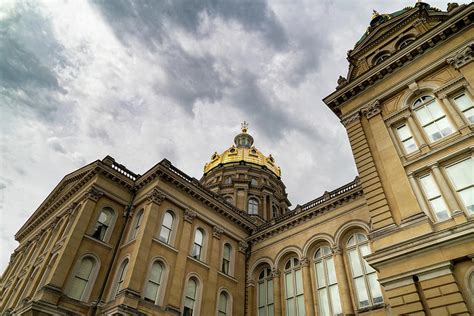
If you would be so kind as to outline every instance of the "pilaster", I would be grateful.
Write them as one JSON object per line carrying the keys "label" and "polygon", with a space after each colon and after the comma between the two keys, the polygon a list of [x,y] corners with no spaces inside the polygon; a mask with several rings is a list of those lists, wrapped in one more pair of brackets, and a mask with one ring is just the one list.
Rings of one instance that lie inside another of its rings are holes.
{"label": "pilaster", "polygon": [[353,315],[354,312],[351,300],[351,296],[347,274],[346,273],[344,261],[342,255],[342,251],[340,247],[336,247],[332,249],[333,251],[334,263],[341,302],[342,311],[343,315]]}
{"label": "pilaster", "polygon": [[274,315],[276,316],[280,316],[282,315],[281,296],[281,274],[279,270],[274,268],[273,270],[272,268],[272,275],[274,294],[273,292],[274,298]]}
{"label": "pilaster", "polygon": [[313,297],[313,291],[311,283],[311,278],[310,271],[309,262],[308,258],[301,258],[301,266],[303,279],[304,297],[306,315],[315,315],[315,309]]}

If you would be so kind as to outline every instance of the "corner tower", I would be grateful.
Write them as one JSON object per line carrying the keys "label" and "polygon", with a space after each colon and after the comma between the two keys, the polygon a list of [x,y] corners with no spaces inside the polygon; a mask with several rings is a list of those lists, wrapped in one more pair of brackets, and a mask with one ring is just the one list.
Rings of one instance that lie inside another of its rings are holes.
{"label": "corner tower", "polygon": [[266,156],[253,146],[254,140],[252,136],[248,133],[248,123],[242,123],[241,133],[235,136],[233,145],[221,154],[215,152],[212,156],[210,162],[204,166],[204,174],[200,182],[213,191],[225,197],[226,201],[253,216],[257,222],[267,221],[282,214],[286,213],[291,204],[287,198],[286,188],[281,179],[281,170],[276,164],[272,155]]}

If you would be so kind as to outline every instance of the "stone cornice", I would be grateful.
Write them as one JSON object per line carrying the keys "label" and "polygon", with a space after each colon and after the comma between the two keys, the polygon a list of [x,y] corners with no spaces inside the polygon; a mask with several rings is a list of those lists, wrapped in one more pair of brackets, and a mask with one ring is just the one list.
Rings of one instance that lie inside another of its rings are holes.
{"label": "stone cornice", "polygon": [[417,57],[423,55],[426,51],[431,50],[439,44],[445,42],[446,39],[463,30],[473,22],[474,18],[474,4],[470,4],[436,27],[430,30],[416,41],[418,45],[414,45],[410,50],[402,50],[391,57],[379,65],[373,68],[364,74],[350,82],[346,85],[335,91],[323,99],[326,105],[334,112],[338,115],[340,115],[338,108],[349,100],[358,95],[384,78],[395,70],[400,68]]}

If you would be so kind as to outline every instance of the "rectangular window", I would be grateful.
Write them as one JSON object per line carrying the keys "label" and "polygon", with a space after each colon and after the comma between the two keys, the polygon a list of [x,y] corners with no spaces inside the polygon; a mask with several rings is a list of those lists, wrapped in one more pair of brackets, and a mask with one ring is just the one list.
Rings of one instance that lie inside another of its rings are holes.
{"label": "rectangular window", "polygon": [[432,176],[429,174],[424,176],[419,179],[423,188],[423,190],[438,220],[444,220],[450,218],[449,212],[445,202]]}
{"label": "rectangular window", "polygon": [[445,168],[450,179],[453,184],[456,191],[468,213],[471,215],[474,215],[474,159],[471,157],[468,158]]}
{"label": "rectangular window", "polygon": [[403,145],[404,149],[407,154],[411,153],[417,149],[417,146],[415,142],[412,134],[409,128],[406,124],[404,124],[396,128],[399,138]]}
{"label": "rectangular window", "polygon": [[425,132],[432,142],[436,141],[452,133],[453,130],[444,112],[439,104],[434,100],[430,101],[432,102],[422,105],[415,110],[417,116]]}
{"label": "rectangular window", "polygon": [[474,102],[464,93],[454,98],[455,103],[458,108],[463,114],[469,122],[469,123],[474,124]]}

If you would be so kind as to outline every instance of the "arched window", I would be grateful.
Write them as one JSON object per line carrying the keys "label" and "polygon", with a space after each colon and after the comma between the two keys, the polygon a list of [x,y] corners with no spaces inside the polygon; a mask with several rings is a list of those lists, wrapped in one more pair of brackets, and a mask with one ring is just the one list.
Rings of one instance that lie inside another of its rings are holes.
{"label": "arched window", "polygon": [[251,181],[251,186],[258,186],[258,183],[256,179],[254,178],[252,178]]}
{"label": "arched window", "polygon": [[296,258],[291,258],[286,262],[285,267],[284,276],[285,274],[285,290],[286,308],[286,312],[287,316],[304,316],[305,314],[304,294],[303,289],[302,271],[301,269],[299,260]]}
{"label": "arched window", "polygon": [[225,178],[224,183],[225,184],[232,184],[232,177],[229,176]]}
{"label": "arched window", "polygon": [[225,242],[223,249],[222,265],[221,269],[223,273],[228,275],[230,274],[230,270],[231,258],[232,248],[230,244],[226,243]]}
{"label": "arched window", "polygon": [[327,246],[321,246],[316,252],[314,257],[316,274],[317,292],[319,311],[319,315],[326,316],[342,313],[342,311],[335,270],[333,257],[330,248]]}
{"label": "arched window", "polygon": [[94,231],[91,236],[99,240],[104,241],[107,235],[108,230],[111,225],[114,214],[113,210],[109,208],[104,208],[101,212],[96,223],[96,225]]}
{"label": "arched window", "polygon": [[388,53],[383,53],[381,54],[375,58],[374,59],[373,63],[374,65],[378,65],[382,63],[382,62],[390,57],[390,54]]}
{"label": "arched window", "polygon": [[92,277],[93,272],[96,265],[96,260],[89,256],[85,256],[81,261],[77,267],[75,273],[68,291],[67,295],[72,298],[81,301],[85,299],[86,290],[90,287],[91,283],[93,282]]}
{"label": "arched window", "polygon": [[197,294],[198,286],[197,280],[194,278],[190,278],[187,283],[186,285],[185,292],[184,305],[183,316],[192,316],[195,312],[197,306],[196,305]]}
{"label": "arched window", "polygon": [[275,205],[273,205],[272,210],[272,217],[274,218],[278,216],[279,214],[278,207]]}
{"label": "arched window", "polygon": [[249,198],[248,203],[248,214],[258,214],[259,207],[259,203],[257,199],[253,198]]}
{"label": "arched window", "polygon": [[405,37],[398,42],[396,46],[400,50],[406,47],[411,44],[415,40],[414,37]]}
{"label": "arched window", "polygon": [[171,211],[167,211],[164,216],[160,232],[159,239],[164,242],[168,244],[170,243],[170,240],[173,229],[174,216],[172,212]]}
{"label": "arched window", "polygon": [[114,298],[116,297],[118,293],[122,290],[124,285],[124,281],[126,276],[129,260],[127,259],[125,259],[122,263],[120,267],[117,275],[115,291]]}
{"label": "arched window", "polygon": [[129,239],[131,240],[135,239],[140,228],[142,220],[143,214],[143,209],[136,214],[131,233]]}
{"label": "arched window", "polygon": [[204,232],[201,228],[197,228],[195,232],[193,248],[192,249],[192,257],[196,259],[201,260],[202,256],[202,252],[204,239]]}
{"label": "arched window", "polygon": [[233,204],[233,198],[231,196],[227,196],[223,199],[225,199],[225,201],[231,204]]}
{"label": "arched window", "polygon": [[264,268],[260,273],[258,279],[257,298],[258,296],[258,316],[274,316],[273,286],[273,281],[271,271],[269,268]]}
{"label": "arched window", "polygon": [[222,291],[219,296],[218,312],[218,316],[223,316],[230,315],[231,313],[230,301],[229,296],[226,291]]}
{"label": "arched window", "polygon": [[415,100],[413,104],[413,108],[420,123],[424,131],[431,141],[433,142],[442,138],[454,132],[451,126],[445,113],[442,108],[436,101],[432,96],[426,95],[420,97]]}
{"label": "arched window", "polygon": [[358,301],[359,308],[370,306],[377,304],[383,303],[383,299],[381,289],[377,279],[376,271],[363,259],[363,256],[369,255],[371,252],[368,244],[368,240],[366,236],[360,233],[355,233],[348,239],[347,246],[347,252],[350,264],[352,278]]}
{"label": "arched window", "polygon": [[145,289],[145,294],[144,296],[145,300],[146,300],[153,302],[157,304],[160,287],[162,281],[162,277],[164,268],[162,263],[158,261],[155,261],[152,265],[148,281],[147,282]]}

